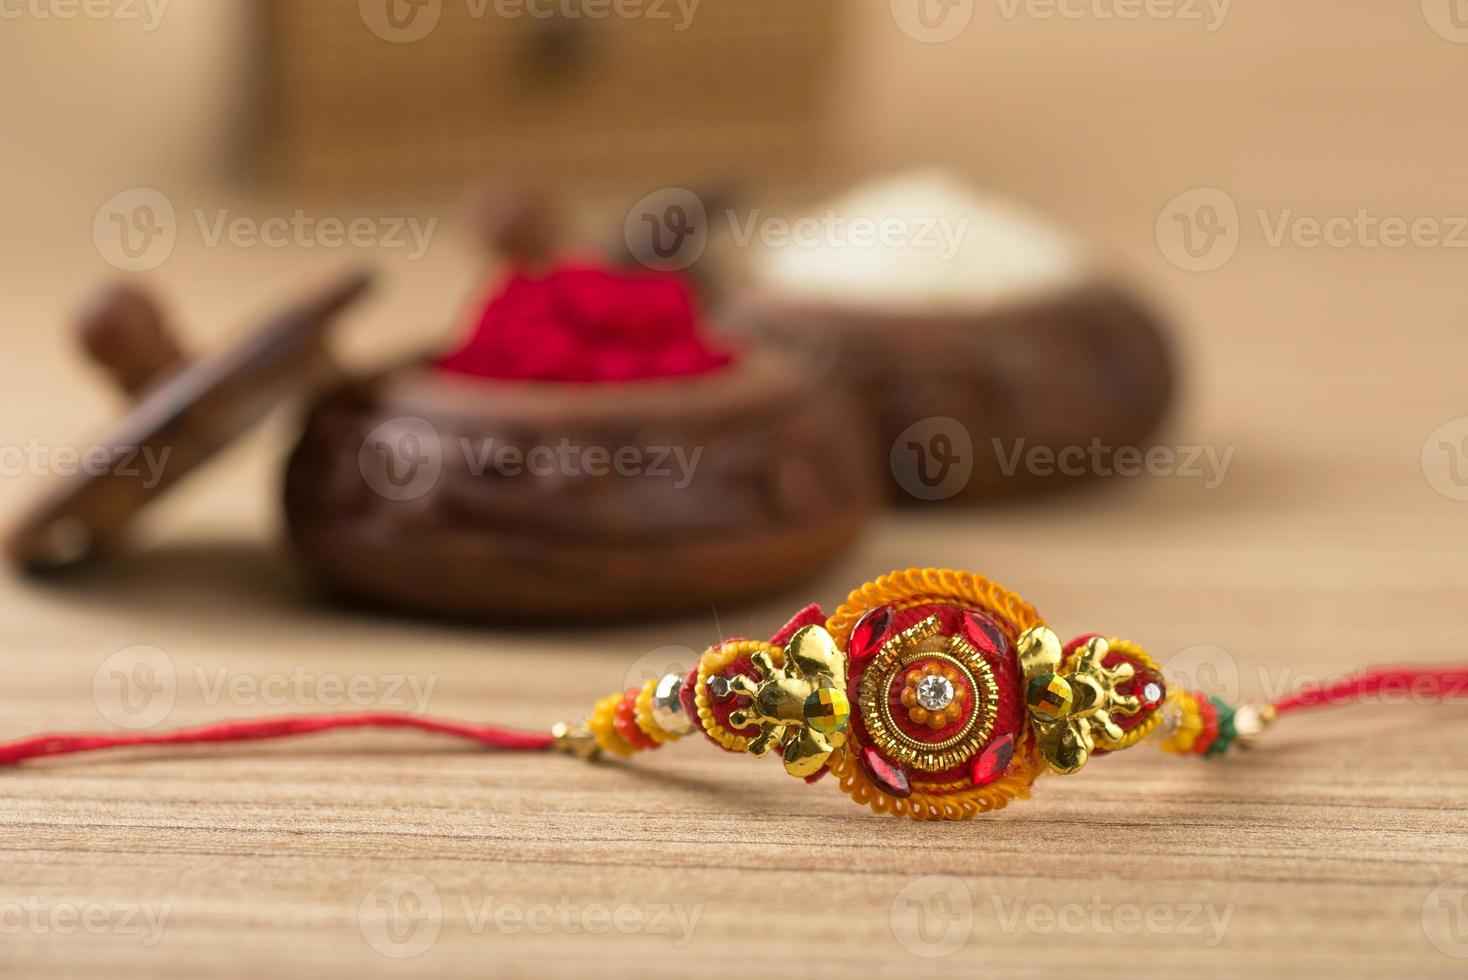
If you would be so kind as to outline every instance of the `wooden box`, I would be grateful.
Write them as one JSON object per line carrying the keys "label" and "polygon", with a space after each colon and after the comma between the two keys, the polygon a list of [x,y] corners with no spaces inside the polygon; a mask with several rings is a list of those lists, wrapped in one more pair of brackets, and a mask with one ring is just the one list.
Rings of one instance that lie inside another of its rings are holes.
{"label": "wooden box", "polygon": [[487,174],[551,187],[647,185],[702,179],[800,179],[818,167],[820,150],[828,143],[826,97],[836,44],[840,0],[626,0],[274,0],[271,15],[274,73],[272,164],[289,182],[365,188],[450,182]]}

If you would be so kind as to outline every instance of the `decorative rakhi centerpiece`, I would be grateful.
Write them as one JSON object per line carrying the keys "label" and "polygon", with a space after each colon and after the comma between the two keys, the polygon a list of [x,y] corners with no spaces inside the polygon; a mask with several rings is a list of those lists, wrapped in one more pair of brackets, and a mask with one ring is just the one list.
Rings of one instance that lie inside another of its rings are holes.
{"label": "decorative rakhi centerpiece", "polygon": [[1159,728],[1168,696],[1160,671],[1144,650],[1124,641],[1085,635],[1064,645],[1026,602],[981,576],[959,571],[914,569],[885,576],[856,590],[828,619],[816,605],[806,608],[769,641],[732,640],[709,648],[689,676],[670,675],[601,702],[584,724],[557,728],[561,746],[589,755],[598,749],[625,756],[697,730],[725,750],[759,756],[779,752],[788,773],[813,783],[830,772],[844,792],[875,810],[928,819],[960,819],[999,808],[1027,793],[1041,773],[1074,774],[1094,755],[1126,748]]}
{"label": "decorative rakhi centerpiece", "polygon": [[780,756],[788,774],[813,783],[831,773],[842,791],[876,811],[932,820],[964,820],[1025,797],[1040,774],[1075,774],[1094,757],[1127,748],[1154,734],[1170,753],[1211,758],[1252,741],[1279,715],[1304,708],[1349,702],[1393,689],[1411,689],[1427,700],[1451,701],[1468,694],[1468,667],[1384,667],[1293,692],[1276,702],[1233,707],[1220,698],[1169,687],[1147,652],[1129,642],[1087,634],[1063,645],[1026,602],[982,576],[960,571],[914,568],[884,576],[859,588],[828,618],[814,605],[803,610],[768,642],[735,638],[710,647],[689,674],[672,673],[600,700],[590,715],[576,724],[557,724],[549,736],[409,715],[363,714],[229,721],[184,731],[89,735],[39,735],[0,746],[0,766],[43,757],[143,745],[178,745],[268,739],[348,728],[411,728],[455,736],[502,751],[538,751],[556,748],[590,759],[604,753],[628,757],[698,731],[727,752]]}

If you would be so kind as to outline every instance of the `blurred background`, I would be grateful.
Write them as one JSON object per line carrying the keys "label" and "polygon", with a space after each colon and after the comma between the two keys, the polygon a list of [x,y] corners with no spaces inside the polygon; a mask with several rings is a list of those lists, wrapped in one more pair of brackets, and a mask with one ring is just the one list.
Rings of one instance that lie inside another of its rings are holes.
{"label": "blurred background", "polygon": [[[320,272],[363,258],[383,271],[380,291],[339,337],[347,363],[371,365],[425,345],[447,345],[486,260],[461,219],[464,188],[487,177],[542,186],[566,202],[584,239],[614,238],[631,203],[666,186],[737,186],[750,206],[801,207],[865,178],[933,164],[1075,229],[1097,257],[1167,314],[1183,376],[1169,442],[1238,449],[1225,483],[1135,480],[1039,515],[967,516],[966,530],[1015,547],[1043,523],[1080,546],[1160,554],[1210,580],[1252,575],[1279,586],[1330,580],[1384,548],[1410,551],[1410,589],[1467,583],[1457,502],[1435,489],[1458,463],[1433,433],[1464,414],[1462,296],[1465,133],[1450,104],[1468,74],[1468,17],[1457,3],[1057,0],[645,2],[599,18],[577,4],[451,0],[213,0],[209,3],[10,0],[0,22],[0,214],[1,443],[66,443],[116,417],[117,400],[81,362],[67,328],[78,298],[95,283],[127,273],[160,292],[189,343],[206,350]],[[293,418],[251,438],[255,451],[208,471],[143,524],[154,540],[270,540],[279,527],[278,465],[298,424]],[[282,246],[212,237],[221,219],[297,214],[439,221],[426,249]],[[130,259],[102,232],[154,192],[174,211],[166,250]],[[1385,245],[1356,218],[1435,221],[1437,239]],[[1231,220],[1200,265],[1175,236],[1221,213]],[[4,481],[4,511],[11,514],[45,476],[28,473]],[[1351,222],[1338,243],[1309,238],[1310,220]],[[860,559],[865,570],[909,550],[883,544]],[[1265,564],[1254,556],[1265,541],[1281,549]]]}

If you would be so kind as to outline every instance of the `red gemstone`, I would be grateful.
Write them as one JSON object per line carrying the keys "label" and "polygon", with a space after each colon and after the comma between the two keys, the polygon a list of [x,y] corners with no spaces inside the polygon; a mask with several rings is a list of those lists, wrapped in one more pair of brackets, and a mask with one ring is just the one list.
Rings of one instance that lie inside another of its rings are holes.
{"label": "red gemstone", "polygon": [[977,786],[985,785],[993,782],[1004,775],[1013,757],[1014,751],[1014,739],[1012,735],[1005,735],[991,741],[985,749],[975,760],[971,772],[972,782]]}
{"label": "red gemstone", "polygon": [[860,618],[853,628],[848,648],[848,656],[853,661],[865,660],[874,655],[881,647],[886,640],[893,622],[893,612],[890,606],[882,606],[868,612]]}
{"label": "red gemstone", "polygon": [[880,753],[876,748],[870,746],[863,749],[860,758],[864,769],[875,785],[884,792],[893,797],[905,798],[911,795],[912,790],[906,774],[900,766]]}
{"label": "red gemstone", "polygon": [[965,639],[982,653],[994,656],[1002,656],[1007,648],[1008,642],[1005,635],[993,618],[983,613],[972,610],[964,610],[962,618],[962,629]]}

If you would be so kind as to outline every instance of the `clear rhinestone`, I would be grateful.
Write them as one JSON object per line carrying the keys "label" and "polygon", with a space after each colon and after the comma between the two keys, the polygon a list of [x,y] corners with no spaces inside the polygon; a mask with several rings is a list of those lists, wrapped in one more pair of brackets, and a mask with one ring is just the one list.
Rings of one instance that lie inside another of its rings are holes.
{"label": "clear rhinestone", "polygon": [[916,689],[916,697],[919,704],[928,711],[939,711],[949,706],[954,697],[954,689],[952,684],[948,679],[938,675],[929,675],[919,682]]}
{"label": "clear rhinestone", "polygon": [[721,675],[714,675],[708,679],[707,688],[709,692],[715,700],[720,701],[727,700],[732,693],[730,687],[729,680],[725,677]]}
{"label": "clear rhinestone", "polygon": [[1147,704],[1159,704],[1163,696],[1161,687],[1157,683],[1153,682],[1145,685],[1142,692],[1142,700]]}

